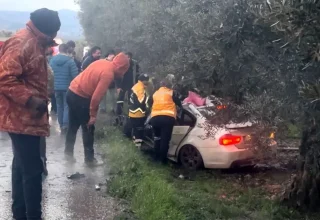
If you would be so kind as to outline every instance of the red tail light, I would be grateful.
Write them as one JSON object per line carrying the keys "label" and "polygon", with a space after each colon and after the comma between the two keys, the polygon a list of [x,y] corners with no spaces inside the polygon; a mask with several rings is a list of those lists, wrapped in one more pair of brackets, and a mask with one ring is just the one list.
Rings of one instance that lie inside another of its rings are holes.
{"label": "red tail light", "polygon": [[225,109],[228,107],[225,105],[221,105],[217,106],[217,108],[218,110]]}
{"label": "red tail light", "polygon": [[236,136],[229,134],[225,134],[227,135],[222,135],[224,136],[220,137],[219,141],[220,145],[226,146],[231,145],[239,144],[241,142],[242,138],[241,136]]}

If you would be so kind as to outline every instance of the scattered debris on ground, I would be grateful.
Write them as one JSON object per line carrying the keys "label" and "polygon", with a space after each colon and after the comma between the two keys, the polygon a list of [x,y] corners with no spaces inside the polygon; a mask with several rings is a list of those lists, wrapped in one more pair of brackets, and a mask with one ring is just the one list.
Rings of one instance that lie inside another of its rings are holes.
{"label": "scattered debris on ground", "polygon": [[83,174],[78,173],[80,172],[75,172],[77,173],[67,176],[68,179],[75,180],[80,179],[85,177],[85,175]]}
{"label": "scattered debris on ground", "polygon": [[96,191],[100,191],[101,189],[100,185],[95,185],[95,189]]}

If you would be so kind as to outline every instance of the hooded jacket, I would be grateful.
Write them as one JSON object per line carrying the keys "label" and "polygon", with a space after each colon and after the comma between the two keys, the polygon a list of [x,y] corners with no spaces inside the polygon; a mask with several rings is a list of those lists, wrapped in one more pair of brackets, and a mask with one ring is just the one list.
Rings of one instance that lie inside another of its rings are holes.
{"label": "hooded jacket", "polygon": [[35,112],[25,106],[28,101],[32,96],[34,96],[48,101],[48,91],[47,87],[48,81],[47,62],[45,54],[46,47],[52,45],[53,39],[45,35],[38,30],[30,20],[25,28],[20,31],[4,43],[0,52],[0,130],[13,133],[40,136],[45,136],[49,135],[49,127],[48,114],[43,115],[41,118],[34,118]]}
{"label": "hooded jacket", "polygon": [[69,89],[74,93],[84,98],[87,98],[91,100],[90,107],[90,117],[96,117],[100,101],[106,93],[110,85],[115,78],[122,78],[125,73],[129,67],[129,59],[124,53],[120,53],[111,61],[103,59],[94,62],[71,82]]}
{"label": "hooded jacket", "polygon": [[72,57],[69,56],[65,54],[59,54],[53,57],[52,57],[50,61],[50,65],[53,71],[54,77],[54,90],[57,91],[67,91],[69,86],[70,86],[71,81],[78,75],[78,69]]}

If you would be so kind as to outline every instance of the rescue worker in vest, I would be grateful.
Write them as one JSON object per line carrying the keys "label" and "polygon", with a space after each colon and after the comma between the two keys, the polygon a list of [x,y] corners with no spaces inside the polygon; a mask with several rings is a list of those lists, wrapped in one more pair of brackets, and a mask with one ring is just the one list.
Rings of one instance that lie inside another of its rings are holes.
{"label": "rescue worker in vest", "polygon": [[148,96],[146,92],[146,87],[148,86],[149,82],[149,77],[147,74],[143,74],[138,77],[138,81],[132,88],[131,94],[129,102],[129,116],[133,131],[133,137],[136,147],[140,148],[142,144],[143,140],[144,123],[146,119],[146,111],[148,107]]}
{"label": "rescue worker in vest", "polygon": [[171,139],[173,128],[174,127],[177,115],[177,106],[181,108],[182,106],[181,102],[176,92],[172,90],[173,85],[170,80],[166,78],[166,79],[161,82],[159,90],[156,91],[153,96],[150,100],[150,105],[152,105],[151,116],[151,124],[153,128],[155,141],[154,140],[155,155],[155,159],[160,161],[165,164],[167,161],[167,156],[169,148],[169,144]]}

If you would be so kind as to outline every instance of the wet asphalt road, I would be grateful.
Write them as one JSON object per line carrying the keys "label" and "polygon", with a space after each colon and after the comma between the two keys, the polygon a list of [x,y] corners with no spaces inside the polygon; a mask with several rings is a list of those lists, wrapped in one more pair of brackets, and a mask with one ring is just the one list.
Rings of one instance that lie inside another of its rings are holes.
{"label": "wet asphalt road", "polygon": [[[85,166],[83,162],[83,148],[81,134],[79,129],[75,151],[75,156],[77,160],[77,164],[71,165],[64,160],[64,139],[59,132],[56,119],[53,118],[50,123],[52,125],[51,130],[51,135],[47,140],[47,152],[49,176],[44,180],[43,195],[43,211],[45,220],[104,220],[113,219],[121,210],[121,206],[118,201],[110,197],[106,193],[106,185],[101,186],[101,191],[96,191],[95,185],[100,183],[104,184],[106,181],[106,173],[105,166],[101,166],[94,169],[90,169]],[[11,220],[11,172],[12,154],[11,141],[7,135],[0,134],[0,220]],[[77,172],[85,174],[85,178],[78,180],[68,180],[67,176]],[[101,157],[97,154],[97,159],[101,162]]]}

